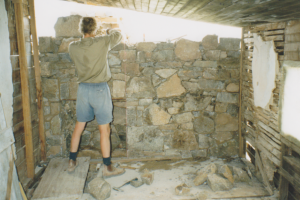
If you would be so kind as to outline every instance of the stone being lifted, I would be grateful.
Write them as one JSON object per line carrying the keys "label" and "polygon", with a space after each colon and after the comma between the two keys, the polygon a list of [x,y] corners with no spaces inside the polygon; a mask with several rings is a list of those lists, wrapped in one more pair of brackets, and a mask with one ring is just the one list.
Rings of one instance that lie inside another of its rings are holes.
{"label": "stone being lifted", "polygon": [[272,102],[273,98],[272,97],[272,91],[276,88],[275,81],[279,66],[278,60],[278,56],[274,49],[275,49],[274,41],[263,41],[262,37],[255,33],[253,34],[254,40],[254,46],[252,66],[252,72],[253,74],[252,81],[254,92],[254,105],[268,110],[270,109],[269,106]]}

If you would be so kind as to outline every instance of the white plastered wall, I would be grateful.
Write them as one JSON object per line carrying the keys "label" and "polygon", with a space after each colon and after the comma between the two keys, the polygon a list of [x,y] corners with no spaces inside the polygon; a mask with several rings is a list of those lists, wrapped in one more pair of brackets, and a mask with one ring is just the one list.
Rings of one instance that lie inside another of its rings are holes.
{"label": "white plastered wall", "polygon": [[252,66],[252,72],[253,76],[252,78],[254,93],[254,104],[256,107],[260,107],[265,109],[270,110],[269,106],[273,99],[272,97],[273,91],[276,87],[275,83],[276,75],[278,71],[279,67],[278,56],[274,49],[275,49],[274,41],[263,41],[262,37],[254,33],[254,46]]}

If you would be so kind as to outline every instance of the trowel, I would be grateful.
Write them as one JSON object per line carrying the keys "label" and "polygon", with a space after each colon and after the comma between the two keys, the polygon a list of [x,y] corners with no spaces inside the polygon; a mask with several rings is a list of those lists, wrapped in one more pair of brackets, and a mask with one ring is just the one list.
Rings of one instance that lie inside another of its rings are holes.
{"label": "trowel", "polygon": [[131,181],[137,181],[138,179],[139,178],[135,178],[131,180],[118,187],[113,187],[114,190],[124,192],[121,188],[122,187],[126,185],[130,184]]}

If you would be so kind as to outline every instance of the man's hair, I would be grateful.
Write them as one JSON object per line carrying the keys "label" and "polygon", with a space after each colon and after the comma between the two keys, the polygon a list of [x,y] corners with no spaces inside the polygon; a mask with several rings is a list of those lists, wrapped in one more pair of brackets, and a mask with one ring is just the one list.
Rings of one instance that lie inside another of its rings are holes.
{"label": "man's hair", "polygon": [[83,17],[80,24],[81,33],[86,34],[91,34],[95,31],[97,27],[97,23],[95,19],[91,17]]}

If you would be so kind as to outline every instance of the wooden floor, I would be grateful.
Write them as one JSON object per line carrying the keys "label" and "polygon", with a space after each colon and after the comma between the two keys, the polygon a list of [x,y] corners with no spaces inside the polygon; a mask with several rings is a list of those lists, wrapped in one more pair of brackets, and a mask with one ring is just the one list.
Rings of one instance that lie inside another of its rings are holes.
{"label": "wooden floor", "polygon": [[68,165],[68,158],[55,158],[51,160],[43,175],[40,183],[35,191],[32,199],[36,200],[47,199],[47,200],[70,199],[80,198],[82,196],[85,183],[89,167],[90,158],[86,157],[77,158],[79,164],[73,173],[68,173],[67,169]]}

